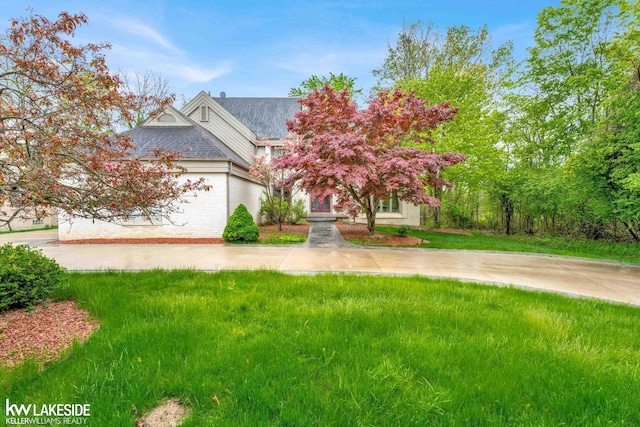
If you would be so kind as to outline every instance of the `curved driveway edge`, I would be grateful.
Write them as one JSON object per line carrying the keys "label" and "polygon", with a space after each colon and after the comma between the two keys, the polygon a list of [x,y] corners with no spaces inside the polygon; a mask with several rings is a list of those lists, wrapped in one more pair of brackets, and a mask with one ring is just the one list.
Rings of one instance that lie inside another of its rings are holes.
{"label": "curved driveway edge", "polygon": [[206,271],[264,269],[301,273],[336,272],[385,275],[419,275],[431,277],[445,277],[486,283],[512,285],[572,295],[590,297],[640,306],[640,266],[604,261],[546,255],[498,252],[425,249],[358,248],[315,248],[292,246],[175,245],[67,245],[45,244],[55,237],[55,230],[51,231],[9,234],[0,234],[0,242],[28,243],[40,247],[44,254],[55,259],[59,264],[72,271],[168,269],[188,268]]}

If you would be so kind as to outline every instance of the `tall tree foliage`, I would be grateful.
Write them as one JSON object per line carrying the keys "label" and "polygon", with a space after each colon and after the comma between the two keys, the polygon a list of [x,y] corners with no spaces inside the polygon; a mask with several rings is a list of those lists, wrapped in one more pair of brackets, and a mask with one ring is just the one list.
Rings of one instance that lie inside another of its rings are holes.
{"label": "tall tree foliage", "polygon": [[289,97],[300,98],[307,96],[311,92],[317,89],[322,89],[323,85],[327,85],[339,92],[347,89],[353,98],[354,96],[362,94],[362,89],[356,89],[355,84],[356,78],[350,77],[342,73],[337,75],[331,72],[330,72],[328,77],[324,76],[320,77],[313,75],[308,79],[302,82],[299,87],[292,88],[289,93]]}
{"label": "tall tree foliage", "polygon": [[[621,134],[619,128],[632,129],[627,120],[637,111],[629,78],[632,73],[629,60],[634,38],[628,27],[634,20],[628,10],[632,3],[622,0],[563,0],[559,6],[545,8],[539,14],[535,40],[520,83],[523,94],[512,97],[511,132],[506,142],[514,156],[513,172],[526,178],[519,192],[512,192],[509,197],[519,208],[521,226],[528,230],[545,229],[552,232],[577,233],[593,238],[605,237],[621,218],[616,195],[623,186],[613,178],[626,173],[619,159],[626,151],[620,149]],[[623,40],[627,40],[624,48],[617,47]]]}
{"label": "tall tree foliage", "polygon": [[[466,26],[450,27],[444,33],[431,23],[425,24],[419,21],[408,25],[404,25],[395,45],[390,47],[382,69],[373,72],[380,78],[379,84],[388,84],[415,91],[417,96],[434,103],[449,101],[460,109],[456,118],[438,138],[440,142],[436,150],[464,152],[469,160],[445,171],[445,178],[456,184],[455,190],[448,192],[448,205],[458,221],[467,222],[473,217],[478,218],[481,202],[488,189],[496,188],[495,184],[505,167],[505,157],[499,146],[501,139],[501,124],[504,120],[504,115],[500,110],[502,93],[508,85],[513,66],[511,54],[512,48],[510,42],[494,48],[487,26],[474,30]],[[443,188],[433,188],[433,195],[438,198],[444,197]],[[440,220],[440,211],[437,207],[433,212],[435,222]]]}
{"label": "tall tree foliage", "polygon": [[135,95],[138,104],[134,108],[134,115],[131,119],[127,118],[123,124],[131,129],[142,124],[158,107],[157,99],[167,99],[172,97],[168,80],[162,75],[151,70],[143,74],[135,73],[119,73],[119,77],[123,83],[124,92]]}
{"label": "tall tree foliage", "polygon": [[445,103],[428,107],[423,100],[399,90],[380,92],[377,98],[372,99],[367,109],[361,110],[351,99],[348,90],[337,92],[326,84],[322,89],[313,91],[301,101],[304,109],[297,113],[295,119],[287,123],[289,131],[298,137],[285,142],[285,153],[274,160],[276,167],[291,171],[288,184],[296,182],[313,197],[324,198],[331,195],[338,195],[337,208],[354,201],[366,215],[369,233],[374,234],[378,201],[389,197],[391,192],[396,192],[401,200],[417,204],[438,205],[439,201],[425,192],[425,186],[445,186],[450,184],[441,178],[441,171],[464,160],[464,155],[452,152],[440,154],[414,146],[435,144],[432,134],[439,126],[452,120],[458,110]]}
{"label": "tall tree foliage", "polygon": [[640,241],[640,65],[640,3],[618,2],[620,13],[617,17],[619,32],[608,47],[607,56],[613,70],[607,81],[608,93],[602,107],[606,112],[592,138],[585,144],[585,148],[575,157],[582,166],[575,175],[590,186],[604,189],[605,193],[597,199],[607,201],[607,212],[610,218],[620,221],[635,240]]}
{"label": "tall tree foliage", "polygon": [[[113,221],[132,215],[169,215],[178,209],[176,202],[186,192],[207,188],[202,181],[178,184],[178,177],[184,171],[176,164],[177,154],[158,151],[146,154],[151,160],[144,162],[133,156],[134,148],[128,137],[113,132],[116,123],[133,120],[140,97],[121,92],[122,82],[108,70],[103,53],[109,44],[74,45],[71,41],[77,27],[87,22],[86,16],[63,12],[55,22],[37,14],[25,19],[15,19],[0,41],[0,206],[5,202],[15,208],[14,215],[35,211],[40,214],[43,208],[54,208],[70,215]],[[153,98],[159,109],[172,100]],[[10,221],[12,217],[2,216],[0,221]]]}
{"label": "tall tree foliage", "polygon": [[378,84],[382,87],[392,86],[401,81],[421,79],[428,80],[430,73],[442,44],[442,36],[438,28],[430,21],[425,24],[421,21],[408,24],[404,23],[401,31],[395,44],[389,43],[387,47],[387,55],[381,68],[373,71],[373,75],[378,77]]}

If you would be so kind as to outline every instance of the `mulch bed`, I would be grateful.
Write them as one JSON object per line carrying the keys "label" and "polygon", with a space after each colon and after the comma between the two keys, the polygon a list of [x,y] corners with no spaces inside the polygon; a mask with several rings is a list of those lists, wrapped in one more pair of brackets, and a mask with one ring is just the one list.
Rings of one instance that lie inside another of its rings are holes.
{"label": "mulch bed", "polygon": [[[430,242],[415,237],[409,236],[402,237],[394,234],[380,233],[370,236],[365,224],[352,224],[338,221],[336,225],[345,240],[351,239],[356,240],[365,245],[384,246],[414,246],[418,244],[426,244]],[[49,242],[55,244],[226,244],[222,238],[122,238],[120,239],[90,239],[57,241]],[[295,224],[282,224],[282,233],[297,235],[307,237],[309,229],[309,223]],[[271,235],[279,233],[277,225],[260,225],[261,241],[265,235]],[[470,235],[470,233],[461,230],[449,229],[435,229],[423,227],[419,229],[440,232]]]}
{"label": "mulch bed", "polygon": [[226,242],[221,238],[130,238],[108,239],[103,239],[98,239],[61,240],[49,242],[51,244],[225,244]]}
{"label": "mulch bed", "polygon": [[342,236],[346,240],[354,239],[365,245],[376,246],[392,246],[399,247],[414,246],[423,243],[425,244],[430,242],[412,236],[405,236],[403,237],[396,234],[382,233],[376,232],[373,236],[369,236],[368,230],[365,224],[352,224],[341,222],[336,224]]}
{"label": "mulch bed", "polygon": [[74,301],[66,301],[54,302],[48,301],[37,306],[31,311],[20,309],[13,309],[0,314],[0,364],[11,367],[28,357],[34,357],[39,363],[57,359],[63,351],[71,345],[75,339],[81,342],[85,341],[98,326],[98,323],[90,319],[87,312],[79,308]]}

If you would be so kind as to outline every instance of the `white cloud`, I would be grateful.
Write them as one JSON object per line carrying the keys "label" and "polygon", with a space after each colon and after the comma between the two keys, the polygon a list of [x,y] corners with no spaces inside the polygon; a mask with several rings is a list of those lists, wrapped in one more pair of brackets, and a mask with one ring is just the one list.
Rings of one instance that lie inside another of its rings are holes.
{"label": "white cloud", "polygon": [[204,67],[195,65],[179,64],[173,66],[168,67],[173,70],[173,74],[180,77],[194,83],[205,83],[215,79],[232,71],[232,66],[230,61],[226,61],[214,67]]}
{"label": "white cloud", "polygon": [[140,22],[128,19],[114,19],[110,22],[120,30],[136,36],[138,36],[145,40],[149,41],[173,53],[178,54],[183,52],[177,47],[167,38],[151,27]]}
{"label": "white cloud", "polygon": [[351,50],[331,50],[322,52],[317,49],[310,49],[305,52],[293,52],[285,58],[274,61],[274,65],[279,68],[296,73],[302,76],[319,75],[328,75],[330,72],[337,73],[343,72],[347,74],[354,71],[364,69],[369,70],[380,61],[381,51]]}

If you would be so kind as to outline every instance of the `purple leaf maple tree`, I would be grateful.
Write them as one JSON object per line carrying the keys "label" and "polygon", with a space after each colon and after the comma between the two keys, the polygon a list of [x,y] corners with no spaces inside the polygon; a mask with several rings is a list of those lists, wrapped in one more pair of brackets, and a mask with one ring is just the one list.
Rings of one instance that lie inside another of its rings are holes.
{"label": "purple leaf maple tree", "polygon": [[355,202],[366,216],[369,234],[374,235],[378,202],[389,197],[393,191],[401,200],[415,204],[439,205],[440,201],[428,194],[427,187],[452,186],[440,176],[442,169],[466,160],[463,154],[453,152],[438,154],[431,149],[436,142],[432,136],[434,129],[456,117],[457,109],[445,103],[430,106],[423,100],[398,88],[392,91],[382,91],[370,101],[368,108],[360,111],[347,90],[339,92],[326,85],[321,89],[316,89],[300,101],[304,109],[286,124],[292,136],[284,141],[284,153],[274,160],[274,167],[290,171],[286,186],[296,183],[313,197],[337,196],[336,209]]}

